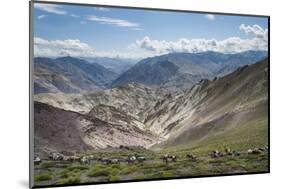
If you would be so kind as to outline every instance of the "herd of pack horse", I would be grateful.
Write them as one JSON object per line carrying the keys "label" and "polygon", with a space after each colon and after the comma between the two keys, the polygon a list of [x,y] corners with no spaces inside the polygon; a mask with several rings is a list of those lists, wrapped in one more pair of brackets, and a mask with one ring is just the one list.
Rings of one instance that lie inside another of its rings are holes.
{"label": "herd of pack horse", "polygon": [[[94,162],[99,162],[103,164],[114,164],[125,163],[129,164],[142,163],[149,160],[145,155],[141,155],[136,153],[130,154],[127,157],[123,158],[101,157],[97,157],[93,155],[88,155],[78,156],[74,155],[68,156],[69,155],[64,155],[61,153],[55,152],[51,152],[49,155],[48,161],[63,161],[72,163],[77,162],[78,162],[85,165],[90,164]],[[215,150],[208,154],[211,158],[230,157],[237,157],[243,155],[267,153],[268,151],[268,147],[266,146],[267,147],[256,148],[245,151],[230,150],[229,148],[226,148],[222,151]],[[160,160],[167,164],[170,162],[175,162],[180,158],[176,155],[170,154],[166,154],[157,159],[159,159]],[[190,161],[197,161],[199,157],[191,153],[187,153],[185,156],[186,159]],[[43,160],[38,156],[34,158],[34,164],[36,165],[40,165],[44,160]]]}

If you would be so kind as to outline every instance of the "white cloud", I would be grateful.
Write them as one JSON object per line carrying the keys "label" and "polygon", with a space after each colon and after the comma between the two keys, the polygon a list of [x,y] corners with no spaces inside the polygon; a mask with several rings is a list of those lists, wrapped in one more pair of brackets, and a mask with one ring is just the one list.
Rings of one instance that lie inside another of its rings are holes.
{"label": "white cloud", "polygon": [[65,15],[68,14],[61,6],[53,4],[37,3],[35,3],[34,6],[36,8],[46,12],[57,14],[61,15]]}
{"label": "white cloud", "polygon": [[90,21],[94,21],[99,23],[102,24],[106,24],[113,25],[121,27],[126,27],[134,29],[140,29],[140,25],[137,23],[131,22],[127,20],[118,19],[106,17],[98,17],[94,15],[89,15],[87,19]]}
{"label": "white cloud", "polygon": [[49,40],[38,37],[34,37],[34,53],[35,57],[55,57],[68,56],[89,58],[90,57],[101,57],[122,58],[131,58],[133,59],[140,58],[151,55],[153,53],[147,52],[140,52],[137,50],[132,50],[129,52],[119,52],[114,50],[108,51],[97,51],[92,47],[86,43],[84,43],[77,39],[57,40]]}
{"label": "white cloud", "polygon": [[243,24],[241,24],[239,28],[240,30],[245,32],[248,35],[252,35],[253,37],[263,39],[267,39],[268,35],[268,29],[264,29],[258,25],[254,24],[256,25],[251,26]]}
{"label": "white cloud", "polygon": [[55,14],[61,15],[65,15],[70,16],[76,18],[80,17],[79,15],[75,14],[71,14],[64,10],[62,6],[57,5],[53,4],[41,4],[36,3],[34,6],[34,7],[43,11]]}
{"label": "white cloud", "polygon": [[247,39],[242,39],[238,37],[230,37],[224,40],[208,39],[201,38],[201,39],[190,39],[183,38],[176,41],[157,40],[153,40],[146,36],[142,39],[137,41],[129,46],[132,48],[141,48],[146,50],[151,51],[158,55],[173,52],[190,52],[192,53],[208,51],[215,51],[225,53],[236,53],[245,51],[250,50],[268,50],[267,29],[263,29],[257,25],[251,26],[247,26],[243,24],[240,26],[240,30],[244,31],[247,34],[253,35],[253,38]]}
{"label": "white cloud", "polygon": [[215,16],[212,14],[206,14],[205,17],[206,18],[212,21],[215,20]]}
{"label": "white cloud", "polygon": [[238,28],[251,38],[230,37],[223,40],[209,39],[200,38],[198,39],[190,39],[182,38],[175,41],[157,40],[151,39],[150,37],[146,36],[142,39],[136,41],[128,46],[128,50],[123,52],[114,50],[106,51],[96,51],[92,46],[77,39],[57,40],[49,40],[37,37],[34,38],[34,50],[35,56],[53,57],[57,57],[69,55],[76,57],[109,57],[113,58],[117,57],[122,58],[130,58],[137,59],[174,52],[187,52],[194,53],[208,51],[213,51],[225,53],[236,53],[251,50],[268,50],[268,41],[267,37],[268,33],[268,29],[264,29],[257,25],[250,26],[243,24]]}
{"label": "white cloud", "polygon": [[37,37],[35,37],[34,40],[34,52],[35,56],[40,56],[53,57],[70,55],[73,56],[80,56],[82,57],[93,56],[96,50],[86,43],[84,43],[77,39],[57,40],[48,40]]}
{"label": "white cloud", "polygon": [[47,15],[40,15],[36,18],[38,18],[38,20],[44,19],[46,16]]}

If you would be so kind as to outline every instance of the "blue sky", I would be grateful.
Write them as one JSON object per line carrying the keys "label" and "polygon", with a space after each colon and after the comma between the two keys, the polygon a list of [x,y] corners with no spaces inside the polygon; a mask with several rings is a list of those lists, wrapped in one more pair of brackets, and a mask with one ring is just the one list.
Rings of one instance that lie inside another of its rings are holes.
{"label": "blue sky", "polygon": [[[172,12],[134,9],[93,7],[83,6],[45,4],[35,3],[34,20],[35,54],[50,56],[60,56],[56,53],[61,49],[64,49],[64,53],[76,56],[125,56],[137,57],[150,56],[177,51],[196,52],[210,50],[233,53],[245,50],[267,50],[267,18],[261,17],[237,16],[195,13]],[[64,47],[68,44],[74,48]],[[84,53],[78,53],[84,49]]]}

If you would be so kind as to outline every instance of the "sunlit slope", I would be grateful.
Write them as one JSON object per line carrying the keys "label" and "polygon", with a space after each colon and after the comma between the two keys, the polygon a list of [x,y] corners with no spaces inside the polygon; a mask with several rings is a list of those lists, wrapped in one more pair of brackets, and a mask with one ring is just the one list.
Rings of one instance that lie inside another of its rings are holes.
{"label": "sunlit slope", "polygon": [[[168,133],[169,138],[164,142],[158,145],[154,146],[155,148],[172,147],[200,147],[201,149],[221,146],[232,146],[239,149],[267,145],[268,135],[267,136],[268,122],[268,60],[264,60],[253,65],[243,67],[232,73],[224,77],[210,81],[205,80],[198,85],[175,100],[171,101],[174,105],[172,106],[167,102],[154,114],[158,116],[158,120],[155,118],[147,122],[159,122],[163,121],[161,134],[165,134],[167,129],[171,124],[165,126],[165,122],[160,118],[167,117],[178,117],[178,119]],[[173,116],[164,114],[170,114],[174,111],[168,111],[171,107],[177,110]]]}

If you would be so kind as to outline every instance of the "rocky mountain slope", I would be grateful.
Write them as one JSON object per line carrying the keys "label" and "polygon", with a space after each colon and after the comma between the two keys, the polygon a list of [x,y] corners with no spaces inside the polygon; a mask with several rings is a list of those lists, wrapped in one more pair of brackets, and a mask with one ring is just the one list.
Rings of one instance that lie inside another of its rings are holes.
{"label": "rocky mountain slope", "polygon": [[47,152],[46,146],[56,150],[71,149],[79,151],[111,147],[126,146],[140,146],[156,148],[166,148],[182,146],[203,145],[215,143],[229,143],[234,144],[238,142],[245,144],[261,143],[265,144],[267,140],[268,106],[268,60],[266,59],[253,65],[241,67],[235,71],[220,78],[215,78],[211,80],[203,79],[188,90],[170,93],[160,88],[152,88],[136,83],[132,83],[98,92],[65,94],[66,93],[50,93],[38,94],[34,95],[35,105],[35,137],[38,153],[43,153],[40,149]]}
{"label": "rocky mountain slope", "polygon": [[100,105],[92,109],[88,114],[84,115],[75,112],[63,110],[49,105],[38,102],[35,102],[34,107],[34,122],[35,128],[34,133],[35,155],[46,158],[50,152],[58,151],[56,152],[78,153],[85,152],[90,150],[113,147],[120,147],[120,145],[127,146],[141,146],[148,147],[158,141],[160,139],[150,132],[144,129],[143,124],[134,118],[121,111],[109,106]]}
{"label": "rocky mountain slope", "polygon": [[104,91],[89,93],[74,93],[70,94],[60,93],[50,93],[38,94],[34,96],[34,100],[40,102],[48,104],[52,106],[66,110],[74,111],[80,113],[85,114],[91,111],[95,106],[100,105],[106,105],[114,107],[123,111],[132,116],[138,118],[136,119],[143,120],[146,116],[146,110],[160,99],[166,94],[165,90],[159,89],[153,89],[140,84],[132,83],[125,86],[121,86],[116,88],[104,90]]}
{"label": "rocky mountain slope", "polygon": [[[236,142],[240,140],[239,136],[245,136],[244,140],[256,140],[261,139],[266,143],[267,139],[266,134],[266,130],[268,126],[268,61],[265,60],[250,66],[245,66],[226,76],[212,81],[207,80],[203,80],[190,90],[178,95],[173,98],[160,101],[151,109],[149,115],[144,123],[152,131],[166,137],[168,140],[159,145],[163,147],[194,144],[216,138],[217,142],[220,139],[228,140],[232,142]],[[226,139],[225,136],[232,136]],[[259,138],[261,134],[263,138]]]}
{"label": "rocky mountain slope", "polygon": [[[148,107],[156,103],[165,93],[164,91],[151,89],[140,84],[133,83],[128,85],[93,93],[75,93],[71,94],[61,93],[44,93],[34,95],[35,105],[35,133],[36,139],[35,143],[37,146],[35,151],[39,154],[44,155],[51,151],[63,151],[65,147],[65,151],[85,151],[91,149],[98,149],[110,147],[129,146],[141,146],[148,147],[162,140],[163,138],[155,135],[147,129],[143,123],[146,116],[145,113]],[[68,148],[72,143],[78,145]],[[54,131],[58,131],[57,135],[53,136]],[[72,135],[78,135],[79,137],[72,137]],[[36,111],[40,109],[43,111]]]}
{"label": "rocky mountain slope", "polygon": [[245,65],[252,64],[266,57],[268,52],[262,51],[250,51],[234,54],[226,54],[209,51],[210,52],[194,53],[173,53],[144,59],[139,62],[112,82],[111,86],[114,87],[126,84],[132,82],[142,83],[148,86],[162,86],[163,88],[176,89],[188,89],[202,79],[211,79],[217,76],[222,76],[230,73],[240,67]]}
{"label": "rocky mountain slope", "polygon": [[81,152],[93,149],[92,147],[86,144],[83,140],[83,136],[80,128],[83,126],[83,122],[79,122],[79,114],[76,113],[55,108],[46,104],[35,102],[34,105],[34,147],[35,155],[42,157],[47,157],[50,152],[57,151]]}
{"label": "rocky mountain slope", "polygon": [[98,64],[94,63],[90,63],[84,60],[76,58],[70,57],[63,57],[54,59],[46,58],[39,58],[34,58],[34,93],[46,93],[50,92],[54,93],[61,92],[67,93],[91,91],[95,91],[106,88],[106,86],[114,80],[118,75],[111,71]]}

